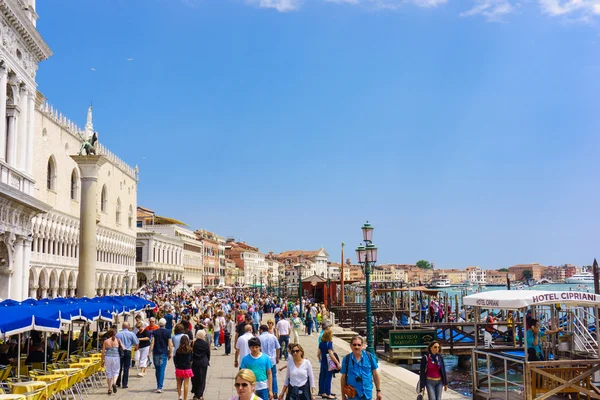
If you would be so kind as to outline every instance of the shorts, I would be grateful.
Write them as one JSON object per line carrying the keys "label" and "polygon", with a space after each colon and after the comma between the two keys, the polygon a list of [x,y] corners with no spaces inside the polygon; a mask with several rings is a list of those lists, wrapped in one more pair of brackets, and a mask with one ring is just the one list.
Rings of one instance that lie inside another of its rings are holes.
{"label": "shorts", "polygon": [[175,372],[176,378],[184,379],[186,378],[190,378],[194,376],[192,369],[176,369]]}

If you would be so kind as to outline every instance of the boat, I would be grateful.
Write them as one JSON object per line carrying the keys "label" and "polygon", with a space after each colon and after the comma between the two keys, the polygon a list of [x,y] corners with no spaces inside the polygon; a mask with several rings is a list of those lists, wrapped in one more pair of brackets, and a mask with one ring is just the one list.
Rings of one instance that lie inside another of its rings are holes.
{"label": "boat", "polygon": [[565,282],[571,284],[579,284],[583,283],[584,284],[588,283],[589,284],[593,284],[594,282],[594,278],[592,273],[588,272],[581,272],[583,273],[576,274],[568,278],[566,278]]}
{"label": "boat", "polygon": [[451,286],[450,280],[446,278],[442,277],[437,277],[439,278],[434,278],[428,286],[430,288],[450,288]]}

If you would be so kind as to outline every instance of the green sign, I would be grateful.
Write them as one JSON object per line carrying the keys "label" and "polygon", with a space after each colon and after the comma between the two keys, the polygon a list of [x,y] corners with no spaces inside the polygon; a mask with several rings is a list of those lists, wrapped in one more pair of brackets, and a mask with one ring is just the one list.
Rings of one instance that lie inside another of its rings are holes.
{"label": "green sign", "polygon": [[435,339],[435,330],[404,330],[402,331],[389,331],[389,342],[390,348],[422,347],[426,347],[429,342]]}

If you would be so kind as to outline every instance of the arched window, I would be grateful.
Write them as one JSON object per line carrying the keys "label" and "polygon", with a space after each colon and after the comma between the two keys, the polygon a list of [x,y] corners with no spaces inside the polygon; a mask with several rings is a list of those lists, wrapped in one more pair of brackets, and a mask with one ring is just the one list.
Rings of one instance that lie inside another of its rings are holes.
{"label": "arched window", "polygon": [[120,225],[121,221],[121,203],[120,198],[117,199],[116,210],[116,224],[119,225]]}
{"label": "arched window", "polygon": [[108,205],[107,196],[107,192],[106,185],[103,185],[101,193],[101,211],[106,213],[107,211],[107,203]]}
{"label": "arched window", "polygon": [[55,190],[55,189],[56,167],[55,162],[53,157],[50,157],[47,164],[47,189],[50,190]]}
{"label": "arched window", "polygon": [[132,227],[133,211],[132,205],[129,206],[128,217],[128,226],[131,230]]}
{"label": "arched window", "polygon": [[78,191],[79,181],[78,174],[76,169],[73,169],[71,176],[70,196],[72,200],[77,200],[78,198]]}

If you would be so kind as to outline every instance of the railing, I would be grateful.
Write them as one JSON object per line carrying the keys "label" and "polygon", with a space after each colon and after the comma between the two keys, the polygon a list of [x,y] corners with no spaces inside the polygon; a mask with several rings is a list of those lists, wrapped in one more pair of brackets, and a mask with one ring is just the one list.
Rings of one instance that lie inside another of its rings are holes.
{"label": "railing", "polygon": [[[476,398],[482,395],[488,398],[501,399],[509,400],[513,398],[510,394],[515,392],[519,394],[523,393],[524,384],[522,380],[525,365],[524,361],[488,351],[472,350],[473,397]],[[480,361],[482,361],[482,367],[479,368]]]}
{"label": "railing", "polygon": [[600,399],[600,390],[594,386],[591,380],[592,375],[600,371],[600,365],[597,360],[567,360],[563,361],[551,361],[529,362],[525,364],[525,394],[524,398],[528,400],[533,399],[539,400],[548,399],[555,395],[574,393],[581,394],[593,399]]}
{"label": "railing", "polygon": [[580,351],[595,354],[597,355],[598,343],[593,337],[585,323],[575,314],[573,319],[574,341],[574,349]]}

